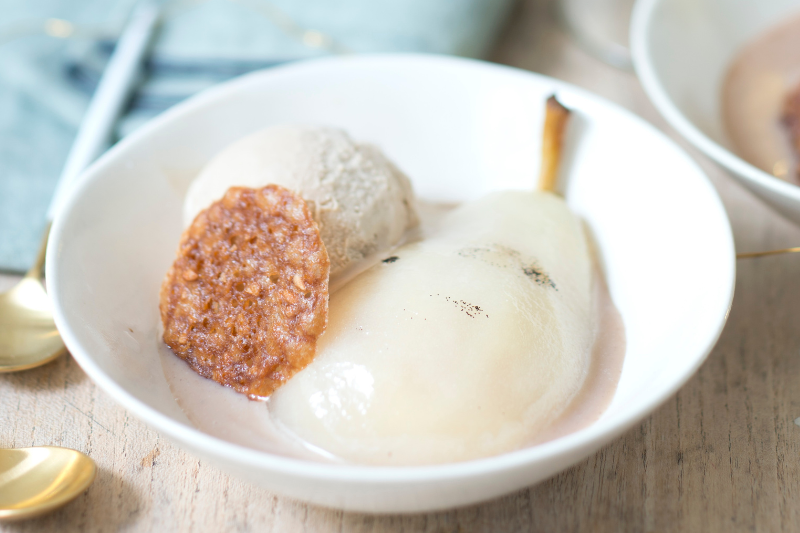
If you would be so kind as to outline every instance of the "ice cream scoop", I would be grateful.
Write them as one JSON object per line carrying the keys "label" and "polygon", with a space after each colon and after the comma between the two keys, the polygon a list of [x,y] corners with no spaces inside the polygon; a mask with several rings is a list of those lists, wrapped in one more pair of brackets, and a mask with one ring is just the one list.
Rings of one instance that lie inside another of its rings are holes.
{"label": "ice cream scoop", "polygon": [[184,205],[184,222],[187,227],[198,213],[223,196],[231,185],[259,188],[269,184],[277,184],[299,193],[307,203],[316,222],[331,261],[331,278],[335,278],[363,259],[391,248],[401,240],[406,230],[416,225],[418,221],[414,205],[414,195],[408,178],[374,146],[356,143],[344,131],[328,128],[297,126],[276,126],[259,131],[231,144],[209,162],[190,186]]}

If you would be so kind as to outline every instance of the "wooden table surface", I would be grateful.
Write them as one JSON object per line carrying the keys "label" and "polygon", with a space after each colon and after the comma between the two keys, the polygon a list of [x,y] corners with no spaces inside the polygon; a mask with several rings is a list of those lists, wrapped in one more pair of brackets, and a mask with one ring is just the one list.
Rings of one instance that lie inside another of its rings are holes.
{"label": "wooden table surface", "polygon": [[[484,504],[435,513],[403,516],[373,516],[326,509],[280,497],[232,477],[178,449],[128,413],[97,388],[68,355],[41,368],[0,377],[0,448],[51,444],[75,448],[92,456],[99,466],[98,478],[85,494],[58,512],[30,521],[0,525],[1,532],[54,531],[356,531],[360,532],[571,531],[771,531],[800,529],[800,275],[800,254],[739,261],[735,299],[727,326],[706,363],[684,388],[640,425],[580,464],[538,485]],[[800,245],[800,229],[773,213],[674,133],[651,106],[635,76],[603,65],[579,50],[556,24],[551,0],[526,0],[519,5],[492,59],[575,83],[627,107],[665,131],[691,153],[712,178],[729,212],[739,252]],[[691,269],[692,257],[664,258]],[[14,277],[0,276],[0,291],[13,283]]]}

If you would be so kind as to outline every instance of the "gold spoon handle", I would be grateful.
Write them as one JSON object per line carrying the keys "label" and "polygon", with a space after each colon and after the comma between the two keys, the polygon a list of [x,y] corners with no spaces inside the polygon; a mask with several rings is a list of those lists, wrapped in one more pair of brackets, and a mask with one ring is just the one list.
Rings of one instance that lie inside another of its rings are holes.
{"label": "gold spoon handle", "polygon": [[766,251],[756,252],[741,253],[736,255],[736,259],[744,259],[760,257],[772,255],[795,253],[800,252],[800,247],[795,247],[791,248],[787,248]]}
{"label": "gold spoon handle", "polygon": [[39,249],[35,261],[25,275],[25,278],[41,281],[44,277],[44,267],[48,240],[52,222],[47,222],[42,235]]}

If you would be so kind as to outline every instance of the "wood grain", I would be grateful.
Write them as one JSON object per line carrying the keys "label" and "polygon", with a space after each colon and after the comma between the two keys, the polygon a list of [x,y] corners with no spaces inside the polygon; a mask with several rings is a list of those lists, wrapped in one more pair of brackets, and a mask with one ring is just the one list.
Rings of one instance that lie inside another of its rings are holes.
{"label": "wood grain", "polygon": [[[720,341],[696,376],[659,410],[634,429],[587,460],[537,486],[480,505],[438,513],[403,516],[369,516],[314,507],[274,495],[233,478],[171,445],[115,404],[91,382],[68,356],[36,370],[0,376],[0,447],[54,444],[75,448],[90,454],[101,468],[97,480],[85,494],[57,513],[27,522],[0,525],[1,532],[56,531],[344,531],[348,532],[585,531],[792,531],[800,525],[800,428],[793,422],[800,414],[800,255],[739,261],[734,306]],[[688,150],[711,176],[731,216],[738,251],[750,251],[800,245],[800,229],[771,212],[669,129],[645,96],[635,76],[606,67],[580,51],[556,25],[550,0],[522,1],[492,59],[550,75],[587,88],[630,109],[664,130]],[[667,257],[679,269],[691,274],[692,257]],[[14,279],[0,276],[0,286]]]}

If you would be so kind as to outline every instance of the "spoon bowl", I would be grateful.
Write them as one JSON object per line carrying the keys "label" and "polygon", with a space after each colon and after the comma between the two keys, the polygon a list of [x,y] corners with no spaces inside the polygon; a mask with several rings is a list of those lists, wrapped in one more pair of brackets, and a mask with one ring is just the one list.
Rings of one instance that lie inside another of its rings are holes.
{"label": "spoon bowl", "polygon": [[44,251],[49,231],[45,231],[42,248],[33,266],[22,280],[10,290],[0,295],[0,373],[24,370],[44,364],[54,359],[64,352],[65,348],[54,322],[51,303],[42,282],[42,268],[44,261]]}
{"label": "spoon bowl", "polygon": [[34,517],[51,511],[69,502],[85,491],[95,478],[96,468],[94,461],[82,453],[71,449],[49,446],[0,450],[0,520],[20,520]]}

